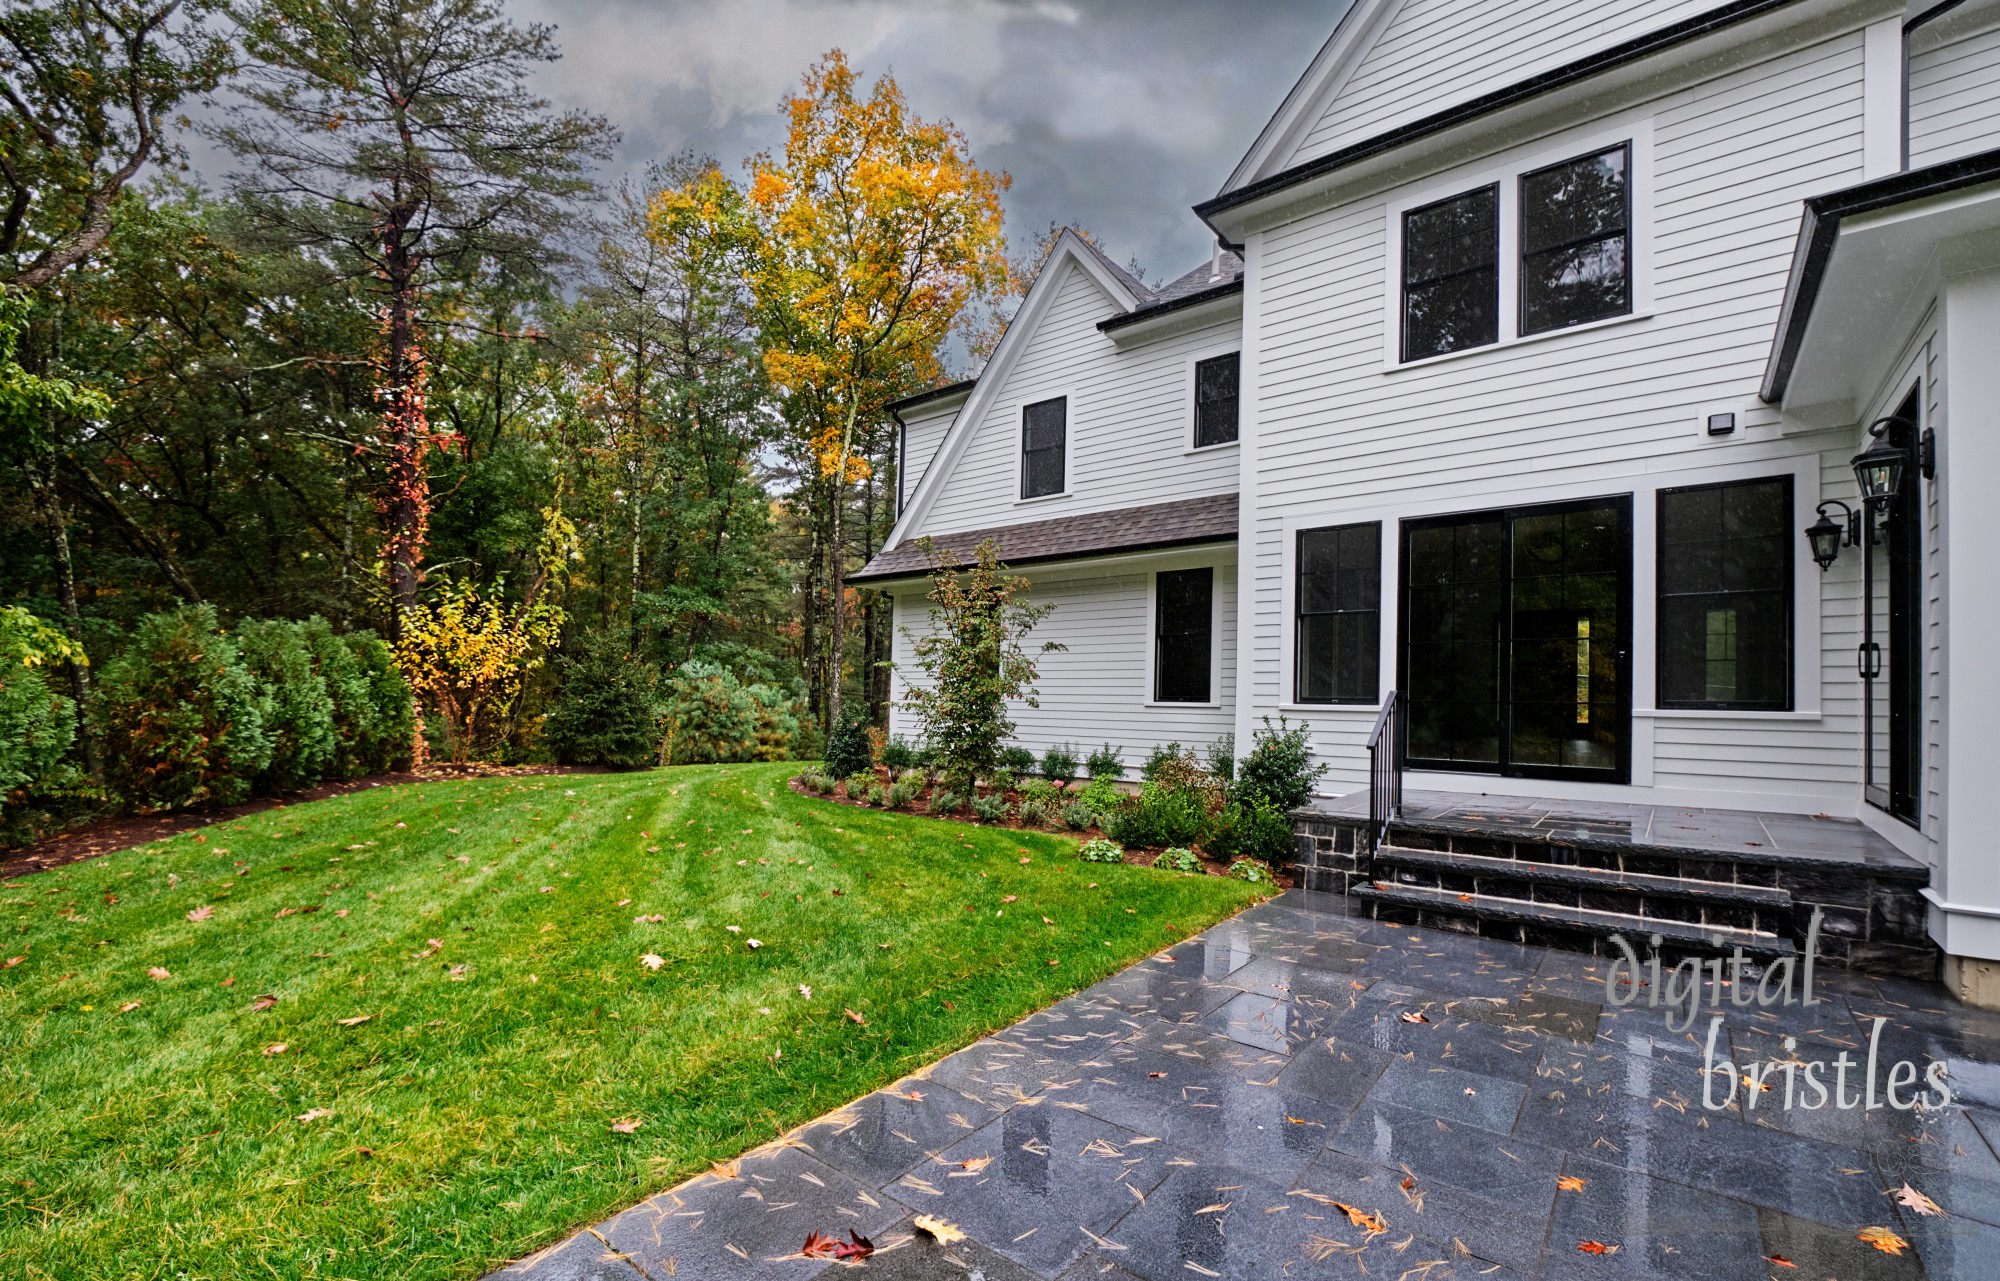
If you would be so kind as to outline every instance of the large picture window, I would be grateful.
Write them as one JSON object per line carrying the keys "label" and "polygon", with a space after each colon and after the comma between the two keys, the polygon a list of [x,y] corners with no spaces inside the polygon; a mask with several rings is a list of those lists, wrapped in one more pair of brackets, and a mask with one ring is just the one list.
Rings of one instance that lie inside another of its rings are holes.
{"label": "large picture window", "polygon": [[1058,397],[1025,406],[1023,412],[1021,478],[1021,497],[1025,499],[1061,493],[1066,489],[1066,398]]}
{"label": "large picture window", "polygon": [[1623,145],[1526,174],[1520,180],[1520,332],[1525,335],[1560,329],[1631,311],[1629,146]]}
{"label": "large picture window", "polygon": [[1373,522],[1301,532],[1299,536],[1296,593],[1296,701],[1303,703],[1376,703],[1379,693],[1381,525]]}
{"label": "large picture window", "polygon": [[1793,630],[1793,530],[1791,478],[1784,477],[1661,491],[1659,499],[1658,701],[1662,708],[1789,710],[1792,704]]}
{"label": "large picture window", "polygon": [[1402,226],[1402,360],[1409,361],[1493,343],[1498,340],[1499,185],[1495,184],[1404,213]]}
{"label": "large picture window", "polygon": [[1195,446],[1199,448],[1235,442],[1238,438],[1238,417],[1240,358],[1238,352],[1198,361],[1195,366]]}
{"label": "large picture window", "polygon": [[1161,572],[1156,575],[1155,625],[1155,702],[1211,703],[1211,667],[1213,636],[1213,568],[1201,568]]}

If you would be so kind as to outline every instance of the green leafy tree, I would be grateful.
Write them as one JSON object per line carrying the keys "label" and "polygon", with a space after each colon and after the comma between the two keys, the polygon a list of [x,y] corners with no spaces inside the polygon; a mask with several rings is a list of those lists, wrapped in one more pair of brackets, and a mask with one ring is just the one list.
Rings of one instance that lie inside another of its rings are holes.
{"label": "green leafy tree", "polygon": [[[1010,699],[1037,706],[1035,657],[1023,646],[1023,639],[1055,606],[1021,600],[1030,583],[1025,578],[1005,572],[994,543],[985,539],[975,550],[973,563],[960,571],[957,553],[939,549],[926,539],[922,545],[931,565],[929,627],[920,635],[909,631],[916,663],[928,679],[910,687],[905,699],[921,723],[937,767],[946,779],[963,782],[993,770],[1001,745],[1015,730],[1006,708]],[[1044,642],[1039,655],[1065,648],[1056,642]]]}
{"label": "green leafy tree", "polygon": [[563,684],[543,727],[544,742],[559,763],[636,769],[652,764],[660,743],[656,723],[658,696],[654,671],[649,665],[630,659],[614,644],[599,644],[563,662]]}

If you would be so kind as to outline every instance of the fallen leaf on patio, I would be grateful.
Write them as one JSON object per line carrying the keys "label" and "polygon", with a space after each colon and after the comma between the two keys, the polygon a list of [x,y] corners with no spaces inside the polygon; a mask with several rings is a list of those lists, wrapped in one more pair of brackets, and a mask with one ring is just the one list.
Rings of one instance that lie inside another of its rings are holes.
{"label": "fallen leaf on patio", "polygon": [[267,1057],[285,1054],[289,1048],[287,1043],[274,1043],[263,1047],[262,1054]]}
{"label": "fallen leaf on patio", "polygon": [[860,1014],[853,1010],[849,1009],[844,1011],[845,1016],[851,1021],[860,1026],[866,1026],[866,1019]]}
{"label": "fallen leaf on patio", "polygon": [[1573,1176],[1559,1176],[1556,1181],[1560,1191],[1581,1192],[1587,1181],[1581,1178]]}
{"label": "fallen leaf on patio", "polygon": [[1886,1227],[1870,1226],[1857,1233],[1857,1239],[1884,1253],[1899,1257],[1901,1252],[1908,1247],[1908,1242]]}
{"label": "fallen leaf on patio", "polygon": [[364,1014],[336,1020],[337,1024],[344,1027],[355,1027],[372,1020],[372,1015]]}
{"label": "fallen leaf on patio", "polygon": [[1379,1214],[1372,1214],[1357,1207],[1334,1201],[1334,1207],[1345,1213],[1349,1218],[1352,1225],[1362,1228],[1370,1237],[1387,1231],[1387,1224]]}
{"label": "fallen leaf on patio", "polygon": [[611,1132],[623,1134],[629,1134],[634,1132],[644,1124],[642,1119],[627,1119],[613,1122],[609,1127]]}
{"label": "fallen leaf on patio", "polygon": [[1158,1079],[1166,1077],[1167,1073],[1163,1071],[1152,1071],[1148,1073],[1148,1079]]}
{"label": "fallen leaf on patio", "polygon": [[1609,1245],[1593,1240],[1586,1240],[1578,1243],[1577,1248],[1579,1252],[1593,1255],[1606,1256],[1616,1253],[1620,1247],[1614,1244]]}
{"label": "fallen leaf on patio", "polygon": [[1946,1213],[1929,1197],[1906,1182],[1903,1186],[1892,1194],[1899,1205],[1910,1209],[1923,1216],[1942,1216]]}
{"label": "fallen leaf on patio", "polygon": [[1795,1269],[1799,1266],[1787,1257],[1780,1255],[1766,1256],[1766,1261],[1776,1266],[1791,1269]]}
{"label": "fallen leaf on patio", "polygon": [[132,1000],[120,1006],[117,1011],[118,1014],[126,1013],[140,1007],[141,1002],[137,1000]]}
{"label": "fallen leaf on patio", "polygon": [[948,1244],[966,1239],[964,1232],[954,1225],[938,1217],[929,1215],[916,1215],[913,1220],[913,1227],[919,1232],[932,1238],[942,1244]]}
{"label": "fallen leaf on patio", "polygon": [[163,967],[155,966],[149,968],[147,972],[149,978],[156,980],[164,980],[171,977],[170,972]]}
{"label": "fallen leaf on patio", "polygon": [[662,968],[665,963],[664,958],[657,954],[649,952],[641,956],[640,963],[649,970],[656,971]]}
{"label": "fallen leaf on patio", "polygon": [[261,994],[254,998],[249,1008],[253,1012],[260,1012],[273,1008],[277,1003],[277,998],[271,994]]}
{"label": "fallen leaf on patio", "polygon": [[850,1229],[848,1241],[844,1242],[815,1231],[810,1233],[800,1252],[804,1257],[814,1259],[829,1259],[842,1261],[865,1259],[875,1252],[871,1241]]}
{"label": "fallen leaf on patio", "polygon": [[1431,1022],[1421,1011],[1405,1011],[1398,1016],[1401,1021],[1414,1024]]}
{"label": "fallen leaf on patio", "polygon": [[186,913],[186,919],[192,922],[200,922],[210,919],[214,910],[212,905],[203,905],[195,908]]}
{"label": "fallen leaf on patio", "polygon": [[1286,1122],[1293,1124],[1319,1128],[1325,1128],[1322,1122],[1295,1117],[1288,1114],[1283,1117]]}
{"label": "fallen leaf on patio", "polygon": [[308,1122],[333,1116],[332,1110],[323,1108],[314,1108],[297,1116],[296,1120],[303,1122]]}
{"label": "fallen leaf on patio", "polygon": [[1213,1213],[1220,1213],[1225,1211],[1234,1203],[1226,1201],[1211,1204],[1197,1210],[1193,1213],[1197,1216]]}
{"label": "fallen leaf on patio", "polygon": [[993,1161],[991,1155],[984,1155],[957,1162],[948,1162],[938,1158],[940,1164],[958,1167],[958,1172],[949,1177],[958,1177],[962,1174],[967,1175],[975,1175],[983,1171]]}

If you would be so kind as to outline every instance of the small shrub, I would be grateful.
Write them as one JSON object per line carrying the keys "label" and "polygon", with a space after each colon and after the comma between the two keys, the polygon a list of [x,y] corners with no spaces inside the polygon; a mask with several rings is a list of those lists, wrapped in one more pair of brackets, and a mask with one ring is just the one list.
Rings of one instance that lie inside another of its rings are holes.
{"label": "small shrub", "polygon": [[[719,663],[693,658],[676,669],[668,681],[658,716],[662,732],[660,758],[669,764],[787,760],[802,733],[798,699],[767,683],[746,684]],[[836,778],[852,771],[832,771]]]}
{"label": "small shrub", "polygon": [[858,718],[846,717],[834,724],[827,737],[824,752],[824,765],[828,772],[838,777],[850,776],[869,769],[874,764],[866,725]]}
{"label": "small shrub", "polygon": [[1185,874],[1199,873],[1202,869],[1201,861],[1193,850],[1183,847],[1171,847],[1162,851],[1153,862],[1153,867],[1173,872]]}
{"label": "small shrub", "polygon": [[1125,768],[1122,763],[1122,749],[1111,746],[1107,743],[1088,757],[1085,763],[1085,767],[1092,779],[1118,780],[1124,776]]}
{"label": "small shrub", "polygon": [[920,787],[928,781],[926,773],[922,769],[912,768],[902,770],[897,776],[897,781]]}
{"label": "small shrub", "polygon": [[911,806],[921,793],[921,783],[904,780],[896,783],[889,787],[886,794],[886,804],[890,809],[905,809]]}
{"label": "small shrub", "polygon": [[1061,812],[1061,817],[1065,826],[1073,830],[1084,830],[1094,825],[1096,821],[1096,813],[1088,803],[1078,799],[1064,807]]}
{"label": "small shrub", "polygon": [[1079,848],[1079,856],[1082,861],[1096,863],[1118,863],[1123,861],[1123,848],[1114,841],[1102,838],[1095,838],[1082,842]]}
{"label": "small shrub", "polygon": [[1206,764],[1209,771],[1226,785],[1233,781],[1235,772],[1235,759],[1234,755],[1235,737],[1232,732],[1220,736],[1210,744],[1206,757]]}
{"label": "small shrub", "polygon": [[147,616],[139,623],[125,652],[103,669],[95,710],[109,783],[141,810],[161,810],[208,802],[230,804],[246,799],[253,780],[268,766],[273,751],[258,683],[242,661],[233,638],[218,630],[213,607],[203,604]]}
{"label": "small shrub", "polygon": [[1045,779],[1067,782],[1077,777],[1077,760],[1074,745],[1066,743],[1049,747],[1043,754],[1040,765],[1042,775]]}
{"label": "small shrub", "polygon": [[563,682],[543,727],[544,742],[559,764],[600,765],[616,768],[642,768],[654,763],[661,744],[656,719],[660,704],[654,670],[610,646],[587,648],[561,662]]}
{"label": "small shrub", "polygon": [[0,607],[0,842],[32,839],[52,817],[38,804],[74,782],[79,772],[63,763],[75,737],[76,719],[73,701],[55,690],[49,667],[67,653],[81,653],[65,637],[22,607]]}
{"label": "small shrub", "polygon": [[1028,779],[1019,783],[1017,790],[1019,798],[1024,802],[1032,800],[1045,806],[1052,806],[1059,803],[1064,794],[1059,785],[1046,779]]}
{"label": "small shrub", "polygon": [[1019,804],[1017,812],[1017,820],[1023,827],[1042,828],[1049,825],[1053,816],[1052,810],[1046,802],[1024,799]]}
{"label": "small shrub", "polygon": [[919,754],[916,748],[901,736],[897,735],[890,738],[884,745],[880,754],[880,763],[894,770],[906,770],[916,766],[919,762]]}
{"label": "small shrub", "polygon": [[1009,806],[1005,797],[1000,794],[975,797],[970,804],[976,817],[983,821],[996,822],[1005,821],[1009,813]]}
{"label": "small shrub", "polygon": [[885,805],[887,798],[887,794],[884,788],[877,783],[867,787],[864,799],[866,803],[872,806],[881,807]]}
{"label": "small shrub", "polygon": [[1139,775],[1143,781],[1151,781],[1162,764],[1166,762],[1179,760],[1183,754],[1181,746],[1177,741],[1154,746],[1141,766]]}
{"label": "small shrub", "polygon": [[[372,630],[345,633],[337,638],[357,664],[367,690],[367,705],[350,707],[342,703],[339,691],[335,686],[337,721],[346,723],[341,730],[346,758],[350,763],[342,772],[354,776],[404,769],[410,765],[415,741],[415,695],[397,662],[392,647]],[[321,655],[322,671],[327,670],[327,654]]]}
{"label": "small shrub", "polygon": [[1080,794],[1080,799],[1099,815],[1110,813],[1125,801],[1126,795],[1110,778],[1103,776],[1094,776]]}
{"label": "small shrub", "polygon": [[989,787],[996,792],[1005,792],[1015,790],[1018,780],[1016,774],[1013,770],[1003,767],[992,772],[987,780]]}
{"label": "small shrub", "polygon": [[1217,776],[1200,763],[1191,751],[1184,751],[1149,761],[1148,781],[1153,786],[1170,789],[1195,791],[1201,793],[1209,810],[1219,809],[1225,799],[1223,786]]}
{"label": "small shrub", "polygon": [[868,788],[876,785],[877,780],[872,771],[864,769],[851,775],[845,779],[846,795],[851,799],[859,799],[865,796]]}
{"label": "small shrub", "polygon": [[1137,797],[1130,798],[1103,818],[1103,826],[1110,836],[1125,845],[1142,847],[1187,845],[1199,841],[1209,828],[1209,810],[1202,794],[1198,791],[1148,784]]}
{"label": "small shrub", "polygon": [[1236,879],[1258,884],[1273,884],[1275,879],[1271,869],[1264,863],[1248,858],[1239,858],[1228,867],[1228,875]]}
{"label": "small shrub", "polygon": [[818,795],[828,795],[835,787],[834,780],[819,770],[811,770],[801,776],[802,786],[807,790]]}
{"label": "small shrub", "polygon": [[1248,857],[1275,864],[1287,863],[1292,857],[1294,834],[1290,818],[1284,813],[1261,798],[1249,803],[1233,802],[1217,815],[1203,844],[1210,854],[1219,858]]}
{"label": "small shrub", "polygon": [[941,788],[932,794],[927,808],[929,813],[936,815],[945,815],[953,813],[962,808],[966,803],[964,794]]}
{"label": "small shrub", "polygon": [[1032,771],[1036,764],[1035,755],[1028,749],[1017,744],[1001,747],[995,756],[999,768],[1017,775]]}
{"label": "small shrub", "polygon": [[1309,727],[1304,724],[1291,726],[1281,714],[1279,725],[1274,728],[1267,716],[1263,718],[1263,727],[1254,733],[1251,749],[1239,763],[1234,790],[1237,798],[1247,803],[1261,799],[1282,812],[1300,807],[1310,798],[1313,784],[1327,771],[1325,764],[1313,764],[1309,741]]}

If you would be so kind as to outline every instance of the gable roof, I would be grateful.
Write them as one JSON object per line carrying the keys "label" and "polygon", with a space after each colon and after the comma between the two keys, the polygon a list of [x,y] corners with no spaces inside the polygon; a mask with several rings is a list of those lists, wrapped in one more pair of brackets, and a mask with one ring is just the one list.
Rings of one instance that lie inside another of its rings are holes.
{"label": "gable roof", "polygon": [[1218,197],[1276,171],[1283,157],[1294,153],[1298,140],[1311,126],[1356,68],[1401,4],[1403,0],[1351,0],[1334,29],[1224,183]]}
{"label": "gable roof", "polygon": [[1126,314],[1111,317],[1098,323],[1100,332],[1113,333],[1169,313],[1184,311],[1243,292],[1243,259],[1231,250],[1219,248],[1208,264],[1201,265],[1150,293],[1144,305]]}
{"label": "gable roof", "polygon": [[[979,544],[990,539],[997,544],[1001,560],[1010,567],[1107,554],[1171,548],[1234,540],[1238,531],[1239,495],[1229,493],[931,536],[929,540],[954,568],[969,565]],[[855,583],[924,576],[931,569],[922,538],[892,545],[845,581]]]}

